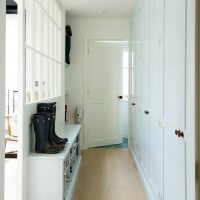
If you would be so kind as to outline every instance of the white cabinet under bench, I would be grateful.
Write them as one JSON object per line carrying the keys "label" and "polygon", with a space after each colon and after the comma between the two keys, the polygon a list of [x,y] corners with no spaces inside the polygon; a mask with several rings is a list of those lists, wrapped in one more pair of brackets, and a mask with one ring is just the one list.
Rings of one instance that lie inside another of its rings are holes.
{"label": "white cabinet under bench", "polygon": [[80,137],[81,125],[65,125],[58,134],[63,137],[67,137],[69,141],[66,145],[65,150],[58,154],[45,154],[31,153],[28,158],[28,200],[71,200],[73,191],[79,171],[80,167],[81,160],[80,151]]}

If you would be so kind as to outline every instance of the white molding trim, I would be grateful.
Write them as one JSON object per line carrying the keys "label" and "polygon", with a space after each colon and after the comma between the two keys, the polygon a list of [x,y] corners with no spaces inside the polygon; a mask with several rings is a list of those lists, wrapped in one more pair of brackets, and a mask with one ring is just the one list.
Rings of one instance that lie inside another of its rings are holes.
{"label": "white molding trim", "polygon": [[143,170],[139,160],[138,159],[136,154],[134,150],[131,146],[130,144],[130,148],[129,148],[132,155],[133,161],[135,163],[137,171],[139,175],[143,186],[147,195],[148,199],[149,200],[160,200],[158,199],[160,198],[156,197],[155,193],[154,193],[150,183],[148,179],[147,181],[147,177],[144,171]]}
{"label": "white molding trim", "polygon": [[195,142],[196,132],[196,128],[197,118],[196,114],[198,105],[196,104],[197,90],[197,82],[196,77],[197,79],[196,66],[196,0],[187,0],[187,13],[186,20],[187,24],[186,31],[186,125],[187,129],[186,138],[186,179],[186,198],[187,200],[191,200],[195,199],[195,155],[196,157],[195,150],[196,146]]}
{"label": "white molding trim", "polygon": [[25,94],[25,1],[23,0],[18,0],[18,17],[19,23],[18,21],[19,27],[19,35],[19,55],[18,53],[19,59],[19,119],[18,128],[20,135],[19,133],[18,144],[18,159],[19,179],[19,199],[24,200],[26,199],[26,175],[27,171],[26,166],[26,157],[24,149],[25,149],[25,143],[23,142],[25,137],[24,128],[24,114]]}
{"label": "white molding trim", "polygon": [[0,3],[0,78],[1,82],[0,87],[0,131],[1,132],[0,137],[0,187],[0,199],[3,200],[4,198],[4,187],[5,161],[5,148],[4,139],[5,127],[4,129],[5,123],[5,119],[4,115],[5,111],[5,54],[6,50],[5,43],[6,23],[5,25],[6,19],[6,2],[5,0],[1,0]]}

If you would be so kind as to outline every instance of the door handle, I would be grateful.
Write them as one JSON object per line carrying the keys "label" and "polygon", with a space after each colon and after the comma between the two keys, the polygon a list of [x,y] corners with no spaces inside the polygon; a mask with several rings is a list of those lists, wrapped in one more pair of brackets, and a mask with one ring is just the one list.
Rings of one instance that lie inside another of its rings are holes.
{"label": "door handle", "polygon": [[180,132],[180,130],[175,130],[175,135],[177,135],[177,137]]}
{"label": "door handle", "polygon": [[180,137],[184,138],[184,133],[183,132],[179,130],[175,130],[175,135],[177,135],[180,139]]}
{"label": "door handle", "polygon": [[149,115],[149,111],[145,111],[143,112],[147,115]]}
{"label": "door handle", "polygon": [[123,99],[123,96],[118,96],[118,99]]}
{"label": "door handle", "polygon": [[185,133],[181,132],[178,134],[178,137],[180,137],[184,138],[184,134]]}

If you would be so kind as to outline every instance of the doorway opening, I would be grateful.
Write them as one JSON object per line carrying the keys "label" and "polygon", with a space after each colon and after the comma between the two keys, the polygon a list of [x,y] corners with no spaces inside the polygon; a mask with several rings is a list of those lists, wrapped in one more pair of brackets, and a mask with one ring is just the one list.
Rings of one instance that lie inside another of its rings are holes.
{"label": "doorway opening", "polygon": [[128,148],[128,104],[129,88],[128,84],[129,70],[129,45],[127,40],[103,40],[89,39],[86,41],[87,51],[84,76],[85,83],[84,90],[84,108],[85,112],[84,123],[84,139],[86,148],[90,148],[94,147],[97,148],[101,147],[112,148]]}
{"label": "doorway opening", "polygon": [[6,3],[6,68],[6,86],[5,103],[6,101],[5,108],[5,191],[4,200],[18,200],[18,194],[19,188],[18,184],[19,180],[18,169],[18,121],[19,105],[18,96],[19,86],[18,81],[19,83],[18,76],[19,68],[18,64],[19,56],[18,51],[19,53],[18,43],[19,39],[18,38],[18,29],[19,31],[17,8],[17,1],[11,0],[7,0]]}

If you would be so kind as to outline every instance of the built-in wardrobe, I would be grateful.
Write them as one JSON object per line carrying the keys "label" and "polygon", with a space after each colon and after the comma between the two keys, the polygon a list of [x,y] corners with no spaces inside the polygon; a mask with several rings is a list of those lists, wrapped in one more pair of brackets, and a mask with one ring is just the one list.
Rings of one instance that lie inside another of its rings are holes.
{"label": "built-in wardrobe", "polygon": [[136,0],[131,21],[132,26],[131,43],[132,96],[131,103],[132,123],[130,144],[132,152],[137,166],[148,194],[149,198],[159,200],[186,200],[186,144],[185,135],[187,134],[186,119],[186,0]]}

